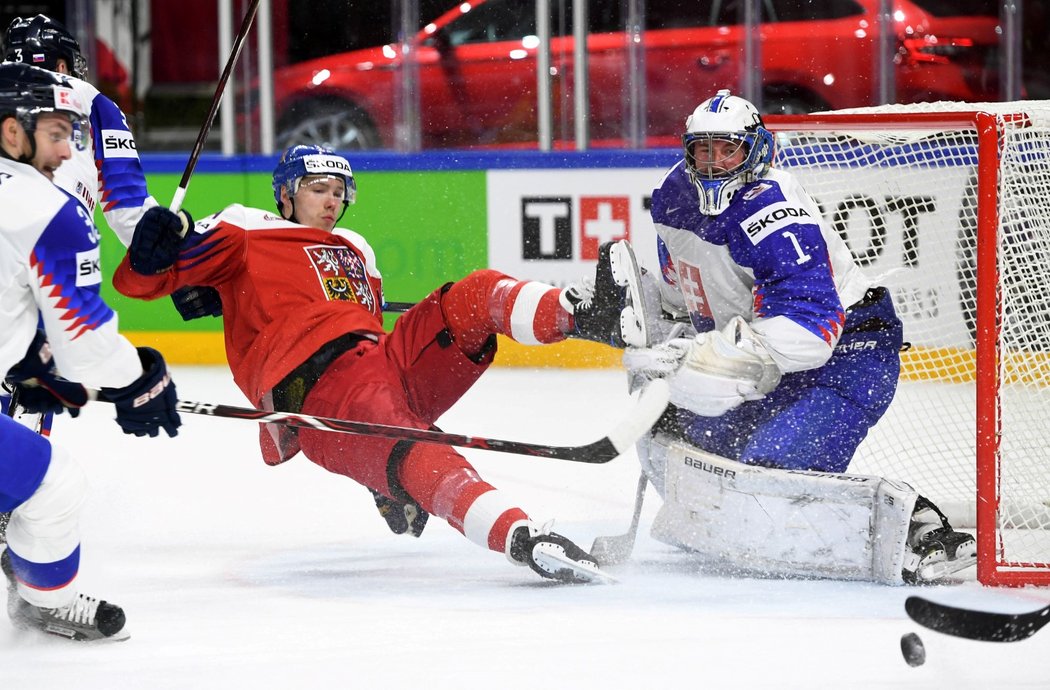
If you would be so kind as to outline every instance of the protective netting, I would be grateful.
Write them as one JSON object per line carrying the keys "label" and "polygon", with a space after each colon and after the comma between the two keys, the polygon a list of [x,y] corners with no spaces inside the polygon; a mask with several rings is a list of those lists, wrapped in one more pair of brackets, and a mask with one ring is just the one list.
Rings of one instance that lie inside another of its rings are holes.
{"label": "protective netting", "polygon": [[[899,391],[888,413],[862,445],[849,471],[904,479],[939,505],[960,525],[973,525],[978,498],[975,480],[978,413],[998,415],[998,500],[996,562],[1005,569],[1029,570],[1009,564],[1050,563],[1050,464],[1050,302],[1045,297],[1050,281],[1050,101],[987,104],[937,103],[838,111],[834,114],[878,114],[869,124],[839,132],[792,122],[789,130],[771,123],[778,136],[777,164],[796,173],[868,273],[890,288],[911,348],[902,355],[903,368]],[[999,232],[980,239],[997,246],[999,300],[988,300],[988,322],[999,324],[998,400],[977,400],[976,367],[978,233],[979,203],[995,205]],[[914,113],[979,111],[997,114],[993,158],[978,166],[978,129],[935,126],[915,122]],[[978,196],[978,175],[998,177],[998,200]]]}

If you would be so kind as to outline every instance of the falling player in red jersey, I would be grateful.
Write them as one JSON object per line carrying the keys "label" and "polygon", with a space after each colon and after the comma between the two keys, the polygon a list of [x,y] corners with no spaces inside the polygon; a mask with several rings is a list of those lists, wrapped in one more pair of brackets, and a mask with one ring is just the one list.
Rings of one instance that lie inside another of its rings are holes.
{"label": "falling player in red jersey", "polygon": [[[334,227],[357,194],[350,163],[327,148],[295,145],[283,154],[273,174],[273,188],[280,215],[235,204],[193,225],[185,215],[154,207],[140,221],[127,254],[114,277],[114,286],[126,296],[154,300],[187,285],[211,285],[221,294],[227,356],[237,386],[259,408],[426,429],[468,390],[494,359],[497,333],[526,344],[553,343],[564,339],[574,330],[573,301],[557,288],[536,282],[522,282],[493,270],[479,270],[440,288],[402,315],[389,334],[382,327],[383,284],[373,251],[361,234]],[[451,447],[321,431],[272,426],[262,428],[261,444],[265,461],[276,465],[300,452],[331,472],[346,475],[399,505],[415,505],[446,520],[469,539],[549,578],[572,582],[599,580],[596,560],[567,539],[531,522],[525,512],[487,482]]]}

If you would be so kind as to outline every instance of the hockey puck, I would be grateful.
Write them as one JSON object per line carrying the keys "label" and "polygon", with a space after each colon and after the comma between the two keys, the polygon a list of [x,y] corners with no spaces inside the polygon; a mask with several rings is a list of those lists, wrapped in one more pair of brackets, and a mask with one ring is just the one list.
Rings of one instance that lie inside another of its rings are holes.
{"label": "hockey puck", "polygon": [[904,634],[901,638],[900,643],[903,658],[909,666],[916,667],[923,665],[926,659],[926,655],[924,645],[918,634],[913,632]]}

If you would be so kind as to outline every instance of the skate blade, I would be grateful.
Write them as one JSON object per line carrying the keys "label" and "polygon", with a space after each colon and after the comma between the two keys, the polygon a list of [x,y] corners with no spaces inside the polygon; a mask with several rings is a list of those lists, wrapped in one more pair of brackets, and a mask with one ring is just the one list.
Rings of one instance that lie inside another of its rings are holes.
{"label": "skate blade", "polygon": [[621,312],[621,336],[626,344],[633,347],[646,348],[653,346],[645,311],[645,305],[641,289],[641,272],[633,249],[626,240],[615,242],[610,249],[610,267],[615,285],[628,288],[628,307]]}
{"label": "skate blade", "polygon": [[920,582],[930,583],[939,581],[951,575],[976,564],[976,553],[962,554],[948,561],[943,551],[937,552],[940,557],[932,561],[920,565],[917,575]]}
{"label": "skate blade", "polygon": [[567,557],[562,552],[553,550],[535,554],[533,558],[540,567],[551,573],[567,570],[571,572],[573,576],[590,584],[613,584],[619,582],[616,578],[585,562],[579,562]]}
{"label": "skate blade", "polygon": [[130,633],[127,629],[123,629],[108,637],[88,637],[64,627],[53,625],[46,625],[42,627],[13,621],[13,625],[20,633],[46,639],[60,639],[77,644],[86,644],[90,645],[116,643],[130,639]]}

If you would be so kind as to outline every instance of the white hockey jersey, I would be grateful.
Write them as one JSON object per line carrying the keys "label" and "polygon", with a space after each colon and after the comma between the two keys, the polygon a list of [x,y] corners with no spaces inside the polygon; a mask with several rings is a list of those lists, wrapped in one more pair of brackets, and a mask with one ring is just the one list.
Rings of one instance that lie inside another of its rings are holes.
{"label": "white hockey jersey", "polygon": [[64,74],[82,103],[90,106],[90,132],[78,132],[76,146],[72,147],[72,158],[64,162],[56,172],[54,182],[73,196],[86,208],[92,218],[100,203],[107,223],[124,245],[129,245],[137,223],[147,209],[158,204],[148,193],[135,141],[124,114],[115,103],[88,82]]}
{"label": "white hockey jersey", "polygon": [[58,369],[62,376],[91,388],[128,386],[143,373],[135,347],[118,333],[118,317],[100,296],[99,233],[85,209],[32,166],[0,157],[0,334],[0,372],[5,372],[22,360],[41,322],[46,331]]}

